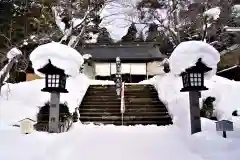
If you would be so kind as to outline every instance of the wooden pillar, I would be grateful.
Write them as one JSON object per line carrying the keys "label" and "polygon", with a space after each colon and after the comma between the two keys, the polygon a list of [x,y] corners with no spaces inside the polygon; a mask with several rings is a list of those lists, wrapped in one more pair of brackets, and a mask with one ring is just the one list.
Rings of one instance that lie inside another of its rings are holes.
{"label": "wooden pillar", "polygon": [[146,78],[148,81],[148,63],[146,61]]}

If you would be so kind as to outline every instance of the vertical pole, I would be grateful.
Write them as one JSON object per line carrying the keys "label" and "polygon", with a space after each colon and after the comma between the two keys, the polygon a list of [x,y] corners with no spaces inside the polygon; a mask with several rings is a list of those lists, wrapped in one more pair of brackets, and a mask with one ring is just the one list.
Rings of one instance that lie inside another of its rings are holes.
{"label": "vertical pole", "polygon": [[109,80],[112,80],[112,77],[111,79],[112,75],[112,66],[111,68],[112,64],[110,63],[109,62],[110,68],[110,73],[109,78],[110,76]]}
{"label": "vertical pole", "polygon": [[124,121],[125,106],[124,97],[124,91],[125,85],[123,84],[125,84],[123,81],[121,88],[121,93],[122,91],[121,96],[121,103],[120,110],[122,115],[121,119],[122,117],[122,126],[124,124],[123,119]]}
{"label": "vertical pole", "polygon": [[146,63],[146,78],[148,81],[148,63]]}
{"label": "vertical pole", "polygon": [[227,138],[226,131],[223,131],[223,138]]}
{"label": "vertical pole", "polygon": [[59,109],[60,97],[60,93],[59,93],[53,92],[55,93],[51,93],[50,103],[49,118],[49,132],[52,133],[58,133],[59,131]]}
{"label": "vertical pole", "polygon": [[199,100],[200,92],[196,91],[190,91],[189,94],[190,108],[190,112],[191,128],[191,134],[198,133],[196,132],[201,132],[201,124],[200,113]]}
{"label": "vertical pole", "polygon": [[132,63],[130,63],[130,68],[129,79],[129,83],[132,83],[132,74],[131,73],[132,71],[131,66],[132,68]]}
{"label": "vertical pole", "polygon": [[122,122],[122,127],[124,122],[123,120],[124,116],[122,112],[121,118]]}

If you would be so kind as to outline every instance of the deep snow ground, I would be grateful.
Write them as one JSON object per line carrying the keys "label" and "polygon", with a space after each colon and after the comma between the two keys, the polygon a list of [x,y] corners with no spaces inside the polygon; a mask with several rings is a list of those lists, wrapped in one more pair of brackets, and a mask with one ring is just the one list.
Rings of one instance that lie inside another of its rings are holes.
{"label": "deep snow ground", "polygon": [[186,135],[177,127],[175,125],[163,127],[150,126],[146,127],[141,126],[133,127],[121,127],[89,125],[85,126],[77,122],[69,132],[60,134],[49,134],[41,132],[35,132],[29,135],[22,135],[17,128],[6,128],[0,131],[0,160],[17,160],[21,159],[30,160],[50,160],[54,159],[63,160],[67,159],[76,160],[82,159],[85,160],[111,160],[113,159],[118,160],[127,159],[131,160],[135,159],[142,160],[157,160],[161,159],[174,160],[224,160],[229,159],[234,160],[238,160],[240,155],[240,150],[239,139],[224,139],[214,132],[205,131],[192,136]]}
{"label": "deep snow ground", "polygon": [[[159,91],[159,96],[163,101],[168,103],[168,108],[174,119],[174,125],[161,127],[151,126],[143,126],[127,127],[123,126],[117,127],[111,125],[106,126],[83,125],[79,122],[74,124],[72,129],[68,133],[54,134],[50,134],[42,132],[34,132],[28,135],[22,135],[19,128],[12,127],[11,125],[16,123],[23,118],[35,116],[38,110],[37,106],[42,105],[45,101],[49,99],[49,94],[40,91],[44,84],[44,80],[38,80],[16,84],[12,84],[4,87],[0,101],[0,160],[17,160],[21,159],[30,160],[67,160],[65,159],[77,160],[81,159],[86,160],[110,160],[114,159],[135,160],[157,160],[161,159],[172,160],[224,160],[229,159],[234,160],[238,160],[240,156],[240,118],[236,117],[232,119],[234,123],[235,131],[227,134],[230,138],[226,139],[221,137],[221,133],[215,132],[215,122],[202,118],[202,122],[203,132],[190,136],[188,129],[188,100],[183,93],[180,96],[179,89],[181,85],[177,78],[173,81],[170,75],[155,77],[149,81],[141,82],[155,84]],[[202,95],[205,97],[210,94],[214,94],[220,99],[216,104],[217,108],[228,116],[232,109],[237,109],[239,99],[238,95],[239,83],[223,79],[215,76],[212,80],[207,83],[210,90]],[[113,82],[91,81],[82,75],[73,78],[69,78],[67,82],[67,88],[70,92],[61,96],[61,101],[67,101],[71,112],[79,104],[89,84],[108,84]],[[224,107],[226,103],[232,106]],[[221,95],[225,95],[224,100]]]}

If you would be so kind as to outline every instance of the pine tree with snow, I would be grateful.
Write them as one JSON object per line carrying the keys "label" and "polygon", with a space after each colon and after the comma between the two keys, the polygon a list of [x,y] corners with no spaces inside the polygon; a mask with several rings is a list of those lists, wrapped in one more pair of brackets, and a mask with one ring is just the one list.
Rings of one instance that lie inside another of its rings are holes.
{"label": "pine tree with snow", "polygon": [[[221,51],[224,48],[230,47],[232,44],[236,43],[240,36],[240,34],[236,33],[227,33],[228,36],[224,36],[227,34],[223,31],[224,26],[240,26],[240,22],[237,9],[236,5],[237,1],[214,1],[210,0],[204,1],[178,0],[180,1],[173,0],[165,1],[155,0],[151,1],[143,0],[137,4],[140,22],[144,24],[148,23],[157,22],[159,30],[163,31],[170,41],[175,48],[180,42],[191,40],[201,40],[210,43],[215,47]],[[166,13],[166,16],[163,16],[159,13]],[[152,35],[147,39],[154,39]]]}
{"label": "pine tree with snow", "polygon": [[133,22],[128,29],[128,31],[126,35],[122,37],[122,40],[120,41],[125,42],[132,42],[136,41],[137,30],[135,25]]}
{"label": "pine tree with snow", "polygon": [[97,43],[101,43],[102,45],[102,43],[106,44],[110,44],[114,42],[113,41],[109,33],[105,27],[104,27],[99,30],[99,34],[97,38]]}
{"label": "pine tree with snow", "polygon": [[[43,1],[29,0],[13,0],[15,1],[2,0],[0,3],[0,29],[1,27],[0,34],[0,50],[10,49],[13,45],[14,46],[26,45],[25,40],[31,39],[30,37],[34,35],[38,35],[43,37],[47,37],[53,33],[56,29],[54,23],[51,7],[53,2],[50,0],[47,6]],[[39,39],[35,38],[36,42]]]}
{"label": "pine tree with snow", "polygon": [[[92,1],[87,0],[73,1],[61,0],[55,8],[54,7],[55,15],[56,19],[58,19],[58,25],[61,29],[64,35],[61,40],[61,42],[66,44],[74,48],[75,47],[82,44],[87,43],[96,43],[98,35],[99,27],[100,22],[101,24],[101,19],[99,15],[99,11],[103,8],[104,5],[106,0]],[[63,18],[65,17],[69,17],[65,22],[65,19],[63,24]],[[69,29],[66,24],[71,24]]]}
{"label": "pine tree with snow", "polygon": [[146,40],[147,41],[151,42],[156,41],[156,39],[158,35],[158,25],[154,23],[152,23],[149,25],[148,34]]}

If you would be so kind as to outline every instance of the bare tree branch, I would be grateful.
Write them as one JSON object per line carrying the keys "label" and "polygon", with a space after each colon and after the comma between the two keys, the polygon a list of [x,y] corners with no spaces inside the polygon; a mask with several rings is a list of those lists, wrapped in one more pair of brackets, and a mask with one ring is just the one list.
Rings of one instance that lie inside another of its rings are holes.
{"label": "bare tree branch", "polygon": [[[12,45],[11,40],[3,34],[0,34],[0,36],[4,37],[8,42],[10,44],[10,48]],[[8,47],[9,47],[9,46],[8,45]]]}

